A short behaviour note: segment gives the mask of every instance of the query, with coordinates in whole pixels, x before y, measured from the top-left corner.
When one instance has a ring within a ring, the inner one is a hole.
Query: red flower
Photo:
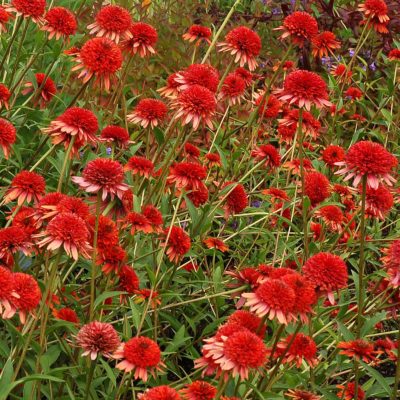
[[[37,244],[41,247],[47,245],[47,250],[54,250],[58,249],[62,246],[67,254],[75,260],[79,258],[79,253],[83,255],[85,258],[89,258],[89,252],[91,248],[89,244],[89,232],[85,222],[77,215],[70,213],[60,213],[49,222],[44,232],[35,237],[45,237]]]
[[[294,160],[288,161],[283,164],[283,167],[290,169],[293,174],[300,175],[301,164],[300,159],[296,158]],[[306,172],[314,170],[312,164],[310,160],[305,158],[304,160],[303,158],[303,167]],[[306,176],[309,174],[308,172]]]
[[[117,368],[126,372],[134,371],[133,375],[135,379],[142,379],[145,383],[148,378],[148,371],[154,378],[156,372],[160,370],[162,365],[161,358],[161,352],[157,343],[146,337],[141,336],[130,339],[127,343],[121,345],[113,357],[119,359],[124,359],[115,366]]]
[[[119,271],[121,267],[124,263],[126,259],[126,253],[124,249],[118,245],[101,249],[100,250],[97,264],[103,264],[102,271],[106,274]]]
[[[166,253],[168,257],[171,262],[178,263],[183,256],[190,250],[191,246],[191,242],[190,238],[182,228],[175,226],[165,229],[164,232],[165,238],[166,240],[163,245],[167,249]]]
[[[79,74],[78,78],[83,78],[83,82],[86,83],[94,76],[99,83],[102,84],[107,92],[110,88],[110,80],[121,67],[123,58],[120,48],[111,40],[106,38],[94,38],[87,41],[83,46],[75,59],[77,65],[71,69],[72,71],[81,70]]]
[[[158,39],[157,31],[151,25],[144,23],[140,22],[136,22],[131,25],[130,30],[130,38],[122,42],[121,46],[123,50],[124,50],[134,55],[138,53],[142,58],[155,53],[154,47]]]
[[[322,153],[322,159],[329,167],[333,168],[336,164],[338,162],[342,162],[345,158],[345,151],[342,147],[335,145],[328,145],[324,150]]]
[[[185,143],[184,148],[184,150],[186,154],[186,156],[189,161],[193,161],[197,162],[200,155],[200,150],[194,145],[190,143]]]
[[[354,178],[353,186],[357,188],[363,177],[367,177],[367,185],[373,189],[377,189],[379,185],[379,181],[382,180],[391,187],[396,180],[391,174],[392,169],[398,166],[397,158],[391,154],[380,144],[369,141],[360,141],[351,146],[347,153],[344,161],[335,164],[343,167],[335,173],[341,175],[347,175],[344,180],[346,181]]]
[[[238,310],[228,317],[227,324],[237,324],[243,327],[256,334],[262,338],[265,336],[266,326],[263,322],[262,319],[246,310]]]
[[[147,391],[140,395],[139,394],[139,399],[142,400],[181,400],[181,399],[178,393],[175,389],[171,388],[168,386],[159,386],[147,390]]]
[[[99,141],[110,143],[115,143],[116,146],[123,148],[127,147],[131,143],[129,133],[126,129],[119,126],[114,125],[110,125],[105,127],[101,132]]]
[[[302,115],[302,129],[305,134],[311,136],[315,141],[318,137],[321,129],[321,124],[318,120],[314,118],[312,114],[308,112],[303,110]],[[289,127],[293,127],[294,128],[291,134],[294,134],[298,128],[298,124],[300,116],[300,112],[297,108],[285,113],[283,118],[277,121],[280,123]]]
[[[301,108],[305,107],[306,110],[310,110],[312,105],[314,105],[319,108],[332,105],[328,100],[327,86],[324,80],[316,73],[304,70],[297,70],[287,75],[286,79],[285,79],[283,88],[276,91],[279,95],[279,99],[290,104],[294,104]]]
[[[46,206],[42,205],[42,207],[50,211],[41,218],[52,217],[60,213],[71,213],[76,215],[85,221],[89,216],[89,206],[85,203],[84,203],[82,199],[65,195],[56,205],[52,206],[50,205]]]
[[[285,395],[290,398],[294,400],[321,400],[321,397],[310,392],[297,389],[290,389]]]
[[[343,64],[338,64],[332,71],[331,73],[336,77],[339,82],[346,83],[347,81],[347,83],[351,81],[352,73],[352,71],[347,69],[347,67]]]
[[[183,188],[191,190],[192,189],[198,189],[202,186],[202,181],[206,178],[207,174],[206,169],[201,165],[197,163],[185,162],[176,163],[170,167],[170,171],[168,176],[167,181],[169,185],[175,184],[176,188],[181,189]]]
[[[118,245],[118,231],[114,221],[107,217],[102,215],[100,215],[98,226],[97,248],[102,249],[112,246]],[[91,243],[94,243],[94,233],[96,222],[96,217],[92,214],[88,219],[88,223],[90,228],[91,238]]]
[[[115,195],[120,199],[122,199],[123,194],[129,187],[123,182],[124,178],[123,167],[119,162],[103,158],[98,158],[89,162],[82,172],[82,177],[76,176],[72,177],[72,181],[80,186],[84,190],[90,193],[94,193],[101,192],[103,202],[109,194],[113,200]]]
[[[222,240],[215,238],[209,237],[203,241],[207,248],[212,249],[216,249],[222,252],[226,252],[230,249],[229,248]]]
[[[317,172],[310,172],[305,175],[304,184],[304,194],[309,197],[312,205],[316,205],[316,204],[320,203],[330,196],[330,192],[329,181],[327,177],[321,173]]]
[[[189,41],[189,42],[193,42],[197,40],[196,45],[199,45],[201,42],[203,40],[210,44],[211,43],[210,38],[212,33],[210,28],[200,25],[193,25],[189,28],[188,32],[182,35],[183,39]]]
[[[39,228],[35,216],[35,210],[32,208],[22,206],[12,220],[12,226],[18,227],[23,229],[29,237],[30,236],[37,232]]]
[[[221,158],[219,154],[217,153],[207,153],[205,156],[205,161],[209,168],[222,166],[221,165]]]
[[[11,145],[15,143],[16,139],[16,128],[9,122],[2,118],[0,118],[0,147],[2,148],[4,155],[4,156],[7,160],[10,154],[11,146]]]
[[[284,39],[290,36],[292,42],[300,47],[303,47],[306,41],[312,40],[318,33],[318,26],[317,22],[314,17],[307,13],[306,12],[296,11],[285,18],[282,26],[275,29],[278,30],[283,30],[283,35],[279,38]]]
[[[312,52],[313,56],[319,58],[328,57],[330,53],[334,51],[335,49],[339,49],[341,46],[334,33],[329,31],[325,31],[318,34],[312,38]]]
[[[174,99],[178,95],[179,91],[180,90],[178,90],[181,85],[176,79],[177,75],[183,71],[179,71],[170,75],[167,79],[167,85],[157,90],[162,96],[168,97]]]
[[[69,10],[63,7],[54,7],[49,10],[46,14],[44,20],[44,24],[41,29],[45,31],[49,32],[49,39],[52,39],[54,37],[58,40],[63,36],[66,38],[75,34],[77,27],[77,22],[74,14]]]
[[[151,233],[153,232],[153,230],[151,222],[143,215],[139,213],[134,212],[131,212],[127,215],[126,219],[127,223],[131,226],[131,230],[130,232],[133,236],[136,232]]]
[[[245,190],[242,184],[234,182],[229,181],[224,184],[222,188],[229,186],[229,188],[223,198],[225,198],[225,209],[227,215],[233,214],[237,214],[244,210],[248,205],[248,198]]]
[[[400,60],[400,49],[392,49],[388,54],[388,56],[389,60],[393,61],[397,61]]]
[[[3,6],[0,6],[0,33],[6,33],[7,31],[6,25],[10,18],[10,15]]]
[[[346,342],[340,342],[336,347],[343,350],[338,353],[341,354],[346,355],[349,357],[354,357],[357,359],[361,359],[367,363],[371,362],[375,360],[376,351],[374,349],[374,345],[362,339],[357,339],[357,340]]]
[[[369,20],[369,25],[371,25],[377,32],[382,33],[388,33],[387,25],[389,18],[387,14],[388,8],[384,0],[366,0],[365,3],[359,5],[358,10],[364,13],[365,17]],[[366,23],[366,21],[363,22]]]
[[[14,316],[15,310],[10,303],[11,297],[15,296],[14,287],[14,280],[12,272],[8,269],[0,266],[0,316],[7,318],[10,314],[10,318],[13,314]]]
[[[9,102],[8,104],[9,99],[11,96],[11,94],[9,90],[5,85],[0,83],[0,110],[3,106],[3,104],[8,111],[9,107]],[[1,31],[1,22],[0,24],[0,33]],[[1,11],[1,6],[0,9]]]
[[[154,174],[154,165],[152,161],[147,159],[148,158],[137,156],[132,156],[128,161],[124,168],[127,171],[132,171],[133,174],[136,175],[142,176],[148,178]]]
[[[245,82],[247,87],[251,85],[253,81],[253,74],[249,71],[244,68],[240,67],[239,67],[234,70],[234,73],[242,78]]]
[[[240,104],[241,100],[244,95],[246,87],[246,83],[239,74],[235,73],[229,73],[223,82],[218,99],[222,100],[227,99],[231,107],[236,104]]]
[[[366,214],[372,217],[376,217],[379,219],[384,220],[386,214],[390,211],[393,206],[394,202],[393,196],[389,190],[383,185],[379,185],[377,189],[375,189],[368,187],[366,190]]]
[[[119,270],[118,272],[119,280],[119,286],[120,290],[125,291],[130,295],[134,294],[139,288],[139,279],[134,269],[127,265],[123,265]]]
[[[53,98],[57,91],[54,81],[43,73],[35,73],[36,82],[36,86],[32,82],[28,82],[25,84],[25,88],[22,92],[23,96],[24,95],[31,93],[35,91],[35,86],[37,87],[36,91],[40,94],[41,98],[39,102],[41,108],[45,108],[48,102]]]
[[[337,388],[341,390],[337,393],[337,397],[340,399],[347,400],[364,400],[365,398],[365,393],[362,388],[361,385],[358,385],[357,396],[355,392],[355,386],[356,388],[355,382],[348,382],[347,384],[339,385],[337,385]]]
[[[105,37],[114,41],[118,44],[121,38],[129,38],[133,36],[130,33],[130,28],[132,23],[132,19],[129,11],[122,7],[113,5],[109,5],[102,8],[97,14],[95,18],[95,22],[86,27],[90,30],[89,34],[94,34],[98,37]]]
[[[34,278],[30,275],[23,273],[14,273],[13,276],[14,286],[14,290],[16,294],[10,298],[13,310],[18,310],[21,323],[24,324],[26,320],[27,313],[33,312],[38,306],[41,300],[42,294],[38,284]],[[9,319],[12,315],[8,314]]]
[[[81,356],[86,356],[90,355],[91,360],[95,360],[100,352],[102,354],[109,358],[113,352],[117,349],[120,344],[120,340],[117,332],[111,324],[97,321],[93,321],[83,326],[77,334],[76,339],[78,346],[84,350]]]
[[[180,390],[181,397],[185,400],[213,400],[217,393],[217,389],[213,386],[207,382],[198,380],[186,385],[184,389]]]
[[[142,214],[149,220],[152,225],[155,232],[160,232],[162,231],[161,227],[163,224],[163,218],[161,213],[155,206],[151,205],[147,205],[142,207]]]
[[[345,95],[346,97],[353,101],[355,100],[359,100],[362,96],[362,91],[359,89],[355,87],[350,87],[346,90]]]
[[[97,118],[94,113],[89,110],[77,107],[73,107],[67,109],[64,113],[51,122],[48,128],[43,129],[43,132],[50,136],[53,144],[57,144],[64,143],[65,150],[66,148],[67,150],[73,137],[75,137],[75,140],[72,152],[77,152],[80,147],[88,143],[93,143],[97,140],[95,134],[98,129],[98,123]]]
[[[180,118],[183,125],[190,123],[193,125],[193,129],[197,130],[200,124],[206,125],[211,129],[213,129],[212,118],[215,114],[216,110],[216,99],[213,92],[203,86],[197,85],[192,85],[187,89],[179,93],[177,99],[172,103],[172,107],[177,111],[174,117],[176,119]]]
[[[254,104],[258,107],[257,111],[259,116],[263,118],[276,118],[281,111],[282,103],[273,95],[268,95],[268,101],[266,102],[265,92],[263,90],[255,94],[255,99]]]
[[[130,122],[140,124],[143,128],[147,128],[149,126],[154,129],[160,123],[165,120],[168,111],[166,105],[162,101],[154,99],[143,99],[138,102],[132,113],[127,115],[127,120]]]
[[[53,313],[54,317],[61,320],[67,321],[76,324],[80,323],[77,315],[75,311],[70,308],[66,307],[59,310],[54,310]]]
[[[226,35],[224,42],[216,44],[220,47],[220,51],[227,52],[235,56],[235,63],[239,62],[240,67],[242,67],[247,63],[250,71],[253,71],[258,65],[255,59],[259,54],[262,46],[260,38],[258,34],[245,26],[240,26],[233,29]]]
[[[262,193],[263,194],[271,197],[271,202],[275,202],[277,200],[289,201],[289,197],[287,193],[284,190],[272,187],[271,188],[263,190]]]
[[[219,80],[219,76],[218,72],[215,68],[208,64],[192,64],[187,68],[183,71],[178,72],[175,76],[175,81],[180,84],[177,90],[185,90],[189,88],[194,85],[202,86],[214,93],[217,91]]]
[[[25,18],[31,17],[34,22],[42,22],[42,17],[45,11],[46,4],[46,0],[12,0],[10,5],[5,7],[6,11],[16,13],[17,15],[21,15]]]
[[[264,166],[270,169],[273,169],[279,167],[281,158],[279,153],[277,149],[272,145],[266,144],[268,145],[261,145],[254,150],[253,150],[251,154],[255,159],[256,161],[260,162],[264,160],[265,160]]]
[[[312,367],[314,367],[318,364],[317,353],[317,347],[315,343],[312,338],[301,333],[299,333],[294,336],[294,340],[292,335],[290,335],[279,342],[277,346],[277,355],[280,356],[286,353],[282,361],[284,363],[295,364],[298,369],[302,365],[303,360]]]
[[[334,304],[333,292],[341,289],[347,287],[348,274],[345,262],[339,257],[333,254],[321,252],[316,254],[309,258],[303,266],[302,270],[305,276],[316,288],[320,292],[325,294],[326,293],[331,304]]]
[[[10,187],[7,191],[4,197],[4,203],[6,204],[17,199],[18,205],[22,205],[26,200],[29,204],[32,200],[36,203],[42,198],[45,192],[45,188],[46,182],[42,176],[33,172],[27,171],[24,170],[18,173],[13,179],[11,183]]]
[[[344,216],[342,210],[338,206],[332,205],[322,207],[315,212],[316,217],[321,217],[330,230],[337,231],[342,231],[342,225],[344,221]]]
[[[394,240],[388,248],[384,250],[385,255],[382,259],[384,266],[387,270],[389,274],[390,278],[390,283],[394,288],[400,286],[400,240]]]

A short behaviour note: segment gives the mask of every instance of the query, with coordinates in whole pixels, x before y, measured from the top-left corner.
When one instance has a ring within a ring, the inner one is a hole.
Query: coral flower
[[[185,143],[184,148],[185,156],[189,162],[198,162],[198,159],[200,155],[200,151],[199,148],[194,145],[190,143]]]
[[[43,73],[38,73],[35,74],[36,84],[35,86],[32,82],[28,82],[25,84],[25,88],[22,92],[23,96],[24,95],[34,92],[36,87],[39,94],[41,98],[40,99],[39,104],[41,108],[45,108],[48,102],[53,98],[57,91],[54,81]]]
[[[0,316],[4,316],[5,319],[10,315],[14,315],[15,311],[10,303],[10,298],[16,296],[14,289],[14,284],[13,273],[8,269],[0,266]]]
[[[347,384],[339,385],[337,385],[337,388],[340,389],[336,396],[340,399],[347,400],[364,400],[365,398],[365,393],[362,388],[361,385],[358,385],[357,396],[355,392],[356,390],[356,386],[355,382],[348,382]]]
[[[139,288],[139,284],[140,282],[138,277],[134,269],[128,265],[124,265],[119,269],[118,273],[119,281],[119,289],[126,292],[131,295],[135,293]]]
[[[362,98],[362,91],[359,89],[355,87],[351,87],[347,89],[345,93],[346,98],[350,99],[351,101],[358,100]]]
[[[180,394],[184,400],[213,400],[217,393],[217,389],[213,386],[207,382],[203,381],[195,381],[187,385],[186,385],[184,389],[180,390]]]
[[[82,199],[75,197],[64,195],[56,205],[50,205],[40,204],[41,209],[44,211],[43,215],[40,217],[43,219],[47,218],[52,217],[60,213],[71,213],[76,215],[85,221],[89,216],[89,207]]]
[[[346,66],[343,64],[339,64],[334,68],[333,68],[331,72],[333,76],[335,76],[339,82],[344,83],[349,83],[351,80],[353,74],[351,70],[348,70]]]
[[[18,205],[22,205],[26,200],[29,204],[32,200],[36,203],[44,196],[46,183],[42,176],[33,172],[27,171],[24,170],[18,173],[13,179],[11,183],[10,187],[7,191],[4,197],[4,203],[6,204],[12,201],[17,200]]]
[[[9,90],[5,85],[0,83],[0,109],[4,106],[8,111],[9,107],[9,102],[8,102],[11,96],[11,94]],[[1,29],[0,31],[1,33]]]
[[[110,143],[114,144],[118,147],[125,148],[131,143],[130,138],[129,132],[124,128],[119,126],[113,125],[109,125],[104,128],[101,132],[100,136],[99,141],[104,142],[110,144]]]
[[[233,214],[237,214],[244,210],[248,205],[248,197],[244,188],[241,184],[234,182],[229,181],[224,184],[222,188],[225,188],[229,186],[229,190],[227,192],[223,197],[225,200],[225,205],[224,207],[227,215]]]
[[[44,24],[41,29],[50,33],[48,37],[51,40],[54,36],[58,41],[62,36],[66,39],[76,33],[77,26],[77,22],[74,14],[69,10],[63,7],[52,7],[46,14],[44,18]]]
[[[139,400],[181,400],[181,398],[176,390],[165,385],[161,386],[159,386],[149,389],[142,394],[139,394],[138,397]]]
[[[15,143],[16,139],[16,129],[11,123],[6,120],[2,118],[0,118],[0,147],[2,148],[4,155],[5,158],[8,159],[11,150],[11,146]]]
[[[207,43],[211,44],[210,38],[212,34],[211,29],[207,27],[200,25],[192,25],[186,33],[182,35],[183,39],[188,41],[192,43],[192,42],[196,41],[196,42],[197,47],[202,41],[208,42]]]
[[[265,118],[276,118],[281,111],[282,107],[282,103],[273,95],[269,95],[266,101],[265,91],[262,90],[254,95],[254,106],[258,107],[257,112],[260,117]]]
[[[157,32],[154,27],[148,24],[140,22],[136,22],[131,25],[129,31],[130,37],[126,40],[124,40],[121,44],[122,49],[134,55],[138,53],[142,58],[155,53],[155,49],[154,48],[158,38]]]
[[[296,11],[285,18],[282,26],[275,29],[284,31],[280,39],[285,39],[286,37],[290,37],[293,43],[299,46],[299,47],[303,47],[306,42],[312,40],[318,33],[318,26],[317,22],[314,17],[307,13],[306,12]]]
[[[321,397],[311,392],[306,391],[297,389],[290,389],[285,395],[291,399],[296,400],[321,400]]]
[[[74,137],[74,144],[72,152],[76,152],[81,146],[90,143],[94,143],[96,140],[96,133],[98,129],[98,123],[97,118],[94,113],[89,110],[77,107],[72,107],[67,109],[64,113],[51,122],[48,128],[43,129],[43,132],[51,137],[53,145],[63,143],[66,150]]]
[[[72,181],[80,186],[84,190],[90,193],[100,192],[104,202],[109,194],[113,200],[115,195],[120,199],[122,199],[123,193],[128,190],[128,186],[123,182],[124,178],[123,167],[119,162],[103,158],[99,158],[89,162],[82,172],[82,177],[76,176],[72,177]]]
[[[379,185],[378,189],[374,189],[369,187],[366,190],[366,214],[373,217],[383,220],[385,219],[385,215],[390,211],[394,203],[394,199],[392,194],[384,185]]]
[[[155,99],[141,99],[138,103],[131,114],[128,114],[127,117],[128,122],[139,124],[144,128],[151,126],[153,129],[166,119],[167,111],[168,111],[166,105],[162,101]]]
[[[155,377],[156,372],[161,370],[163,364],[161,361],[161,352],[157,343],[146,337],[140,336],[131,339],[127,342],[121,345],[112,357],[119,359],[123,359],[115,367],[126,372],[134,371],[133,375],[135,379],[142,379],[145,383],[148,378],[148,373]]]
[[[272,145],[266,144],[268,145],[261,145],[254,150],[253,150],[251,154],[255,159],[257,162],[265,161],[264,166],[268,168],[268,169],[272,169],[277,168],[280,164],[281,157],[277,149]]]
[[[111,219],[105,216],[100,215],[98,223],[97,247],[100,249],[104,249],[113,246],[118,245],[118,231],[115,222]],[[90,227],[91,238],[90,242],[94,244],[94,233],[96,225],[96,216],[92,215],[88,219],[89,229]]]
[[[204,87],[214,93],[216,92],[218,87],[219,81],[219,76],[218,72],[215,68],[208,64],[192,64],[187,68],[183,71],[178,72],[175,77],[175,81],[180,84],[177,90],[185,90],[194,85],[199,85]]]
[[[331,168],[335,167],[337,162],[342,162],[345,158],[345,151],[342,147],[335,145],[329,145],[323,150],[322,155],[322,160]]]
[[[265,337],[266,327],[261,318],[250,312],[245,310],[238,310],[228,317],[227,324],[237,324],[243,327],[256,334],[261,338]]]
[[[124,168],[125,171],[132,171],[132,174],[142,176],[148,178],[154,174],[154,165],[152,161],[144,157],[136,156],[132,156],[128,161]]]
[[[326,293],[331,304],[334,304],[333,292],[341,289],[347,287],[348,275],[347,267],[344,261],[340,257],[330,253],[322,252],[314,255],[308,259],[302,268],[304,275],[316,288],[319,292],[324,294]]]
[[[76,324],[80,323],[78,317],[76,313],[73,309],[66,307],[59,310],[53,310],[53,316],[57,319],[58,319],[70,322]]]
[[[297,70],[288,74],[284,82],[283,88],[276,91],[280,100],[287,102],[291,105],[294,104],[301,108],[304,107],[309,111],[312,105],[314,105],[319,108],[333,105],[328,100],[327,86],[324,80],[316,73],[304,70]]]
[[[312,38],[312,53],[314,57],[319,58],[327,57],[332,52],[337,49],[341,48],[340,42],[336,38],[335,34],[329,31],[325,31],[320,33]]]
[[[304,361],[312,367],[314,367],[318,364],[317,353],[317,347],[313,339],[310,337],[301,333],[297,333],[293,339],[293,335],[290,335],[279,342],[277,346],[277,355],[280,356],[285,353],[284,357],[282,361],[284,363],[295,364],[298,369],[301,365],[303,361]]]
[[[117,245],[111,247],[102,249],[99,250],[98,264],[103,265],[102,270],[105,274],[109,274],[112,272],[116,272],[120,270],[121,266],[125,263],[126,259],[126,253],[122,247]]]
[[[277,318],[280,323],[285,324],[295,318],[293,312],[295,303],[296,295],[291,286],[279,279],[271,279],[267,278],[254,292],[241,294],[246,300],[245,306],[250,307],[250,311],[255,313],[260,317],[267,315],[269,319]]]
[[[7,31],[6,25],[8,22],[10,18],[10,14],[7,12],[3,6],[0,6],[0,33],[6,33]]]
[[[330,230],[335,231],[342,232],[342,225],[345,219],[342,210],[338,206],[332,205],[322,207],[315,212],[316,217],[321,217]]]
[[[220,167],[221,165],[221,158],[219,154],[217,153],[209,153],[205,154],[205,162],[209,168],[216,167]]]
[[[304,182],[304,188],[303,193],[308,196],[310,200],[312,205],[316,205],[320,203],[330,196],[330,186],[329,181],[327,177],[321,173],[317,172],[310,172],[305,175]]]
[[[375,356],[377,352],[374,349],[374,345],[362,339],[357,339],[357,340],[346,342],[341,342],[336,346],[341,350],[339,354],[347,355],[349,357],[354,357],[358,359],[362,359],[364,362],[368,363],[373,361],[377,358]]]
[[[200,124],[208,126],[211,129],[213,129],[212,118],[214,117],[216,110],[216,99],[214,93],[202,86],[198,85],[192,85],[187,89],[179,93],[177,99],[173,101],[172,106],[177,112],[174,117],[176,119],[180,118],[183,125],[191,123],[194,130],[197,130]]]
[[[236,73],[229,73],[223,82],[218,98],[220,100],[227,99],[231,107],[236,104],[240,104],[241,100],[244,95],[246,87],[246,82]]]
[[[168,98],[175,99],[177,96],[179,92],[179,88],[181,85],[177,80],[176,82],[176,78],[180,72],[184,72],[183,71],[179,71],[170,75],[167,79],[166,86],[162,87],[156,90],[161,94],[159,95],[161,95]]]
[[[251,85],[253,81],[253,74],[249,71],[244,68],[240,67],[239,67],[234,70],[234,73],[239,76],[245,81],[246,85],[246,87],[251,86]]]
[[[149,204],[142,207],[142,214],[149,220],[152,225],[153,229],[153,231],[158,232],[162,232],[163,219],[162,214],[155,206]]]
[[[131,229],[130,232],[133,236],[136,232],[151,233],[153,232],[153,228],[151,222],[143,215],[139,213],[133,212],[131,212],[127,215],[126,220]]]
[[[387,270],[389,274],[390,278],[390,284],[395,287],[400,286],[400,240],[394,240],[388,248],[384,250],[385,255],[382,259],[384,266]]]
[[[351,146],[347,153],[344,161],[335,163],[343,168],[334,173],[340,175],[346,175],[344,180],[347,181],[353,178],[353,186],[357,188],[363,177],[366,177],[368,186],[374,189],[378,189],[380,180],[384,181],[387,185],[391,186],[396,180],[391,174],[393,169],[397,167],[398,163],[396,157],[391,154],[380,144],[369,141],[360,141]]]
[[[198,189],[201,187],[202,181],[206,178],[207,174],[206,170],[201,164],[197,163],[185,162],[176,163],[170,167],[169,174],[167,180],[168,184],[174,184],[179,189],[185,188],[188,189]]]
[[[302,113],[302,129],[305,134],[311,136],[315,140],[317,139],[320,133],[321,128],[321,124],[318,120],[314,118],[312,114],[308,112],[303,110]],[[294,127],[293,134],[298,127],[300,116],[300,110],[294,109],[290,111],[285,113],[282,119],[279,119],[278,122],[283,125],[289,127]]]
[[[120,340],[117,332],[111,324],[97,321],[93,321],[83,326],[79,331],[76,337],[76,341],[79,347],[81,347],[84,351],[81,356],[90,356],[91,360],[95,360],[99,354],[103,354],[104,356],[109,357],[114,353],[120,344]]]
[[[380,33],[388,33],[387,25],[389,18],[387,14],[388,8],[384,0],[367,0],[358,6],[358,10],[363,12],[368,21],[368,25],[371,25],[374,29],[376,31]]]
[[[45,12],[46,0],[12,0],[10,5],[5,6],[6,11],[16,13],[17,17],[22,15],[25,18],[31,18],[34,22],[39,23],[37,22],[42,22],[43,18],[42,17]]]
[[[226,252],[230,249],[229,248],[222,240],[215,238],[209,237],[203,241],[207,248],[212,249],[216,249],[222,252]]]
[[[75,214],[69,213],[60,213],[51,220],[43,233],[36,235],[39,238],[43,236],[45,237],[37,244],[41,247],[47,245],[47,250],[54,250],[58,249],[62,246],[67,254],[75,260],[77,260],[80,254],[89,259],[89,252],[91,249],[89,242],[90,235],[87,227],[85,221]]]
[[[234,62],[239,64],[242,68],[246,63],[250,71],[255,70],[258,64],[255,58],[259,55],[262,46],[260,37],[256,32],[244,26],[240,26],[233,29],[225,36],[225,41],[217,44],[218,47],[220,47],[220,51],[227,52],[235,56]]]
[[[109,92],[110,86],[110,80],[114,77],[116,72],[120,69],[123,61],[121,50],[112,40],[105,38],[94,38],[87,41],[83,46],[75,58],[77,65],[72,68],[72,71],[81,70],[77,78],[83,78],[83,82],[86,83],[93,77],[95,77],[97,82],[104,86],[105,90]]]
[[[392,49],[388,54],[388,56],[389,60],[394,61],[399,61],[400,59],[400,49]]]
[[[166,241],[162,244],[166,249],[166,253],[168,257],[171,262],[178,263],[183,256],[190,250],[191,245],[191,241],[189,235],[181,228],[177,226],[172,226],[172,227],[165,229],[164,233]]]
[[[121,38],[125,39],[131,38],[130,28],[132,23],[132,19],[129,11],[122,7],[113,5],[109,5],[102,8],[97,14],[95,18],[95,22],[87,26],[90,31],[89,33],[97,36],[98,37],[105,37],[114,41],[118,44]]]

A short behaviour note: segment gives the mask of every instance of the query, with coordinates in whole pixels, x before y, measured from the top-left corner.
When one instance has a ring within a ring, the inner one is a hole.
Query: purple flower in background
[[[112,151],[111,147],[107,147],[106,149],[106,153],[107,155],[111,155]]]
[[[369,67],[372,71],[376,71],[377,70],[377,66],[376,66],[375,62],[374,62],[370,64]]]
[[[258,200],[256,200],[252,202],[251,205],[253,207],[258,208],[262,205],[262,201]]]
[[[349,49],[349,54],[352,58],[354,56],[355,52],[355,50],[353,49]]]
[[[321,60],[322,65],[326,66],[329,70],[331,68],[332,64],[332,58],[328,56],[324,57],[322,57]]]

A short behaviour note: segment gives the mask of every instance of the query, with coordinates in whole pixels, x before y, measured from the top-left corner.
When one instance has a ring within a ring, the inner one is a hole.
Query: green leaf
[[[389,396],[393,393],[387,381],[386,380],[378,371],[367,364],[361,361],[360,362],[361,364],[369,373],[380,385]]]

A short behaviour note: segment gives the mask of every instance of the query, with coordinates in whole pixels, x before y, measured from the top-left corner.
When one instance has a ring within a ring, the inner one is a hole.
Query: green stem
[[[76,137],[77,136],[72,136],[71,140],[66,153],[64,157],[64,160],[60,174],[59,180],[58,182],[57,191],[60,192],[62,191],[62,187],[65,173],[67,168],[67,163],[68,165],[71,160],[70,161],[70,156]]]
[[[5,52],[1,62],[0,65],[0,71],[1,71],[8,56],[10,52],[12,45],[14,42],[18,34],[20,28],[24,19],[25,18],[21,17],[20,18],[18,21],[14,32],[8,43],[8,45]]]

